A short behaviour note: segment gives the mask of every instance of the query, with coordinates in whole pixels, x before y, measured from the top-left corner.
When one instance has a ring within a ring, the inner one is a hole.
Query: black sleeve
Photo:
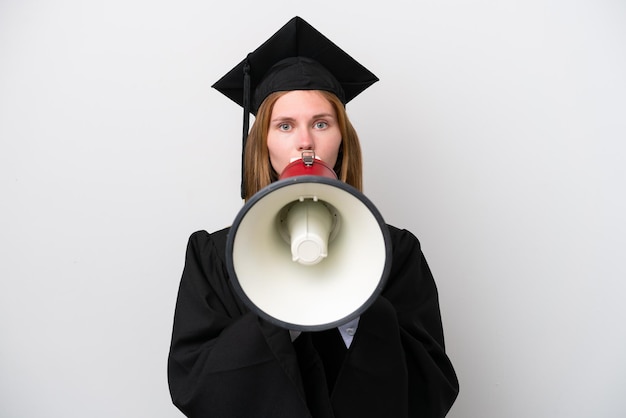
[[[406,230],[400,230],[390,226],[393,249],[392,269],[384,290],[374,303],[361,317],[358,329],[347,356],[333,395],[333,406],[338,416],[345,416],[444,417],[456,399],[459,387],[457,377],[450,361],[446,354],[436,285],[416,237]]]
[[[244,307],[231,288],[223,261],[224,245],[216,244],[216,240],[224,242],[225,231],[211,235],[201,231],[192,235],[188,245],[185,264],[176,305],[172,338],[168,362],[168,380],[173,403],[188,417],[213,417],[245,418],[269,416],[295,418],[309,416],[299,383],[297,360],[287,331],[261,321]]]

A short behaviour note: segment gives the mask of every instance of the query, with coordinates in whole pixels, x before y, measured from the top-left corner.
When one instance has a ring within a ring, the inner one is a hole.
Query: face
[[[308,150],[314,151],[316,156],[332,167],[336,164],[342,139],[336,113],[330,102],[318,91],[297,90],[286,93],[277,100],[273,107],[267,141],[271,165],[279,175],[283,170],[293,159],[300,158],[303,151]]]

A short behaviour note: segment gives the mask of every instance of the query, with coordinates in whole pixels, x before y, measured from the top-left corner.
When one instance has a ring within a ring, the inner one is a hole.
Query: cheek
[[[284,146],[282,148],[280,145],[280,141],[273,141],[271,137],[268,137],[267,143],[269,156],[272,167],[279,175],[287,164],[289,158],[288,153]]]
[[[281,173],[285,166],[282,161],[282,159],[280,159],[276,156],[271,153],[269,155],[270,159],[270,163],[275,172],[279,175]]]
[[[337,160],[340,147],[342,142],[341,137],[328,142],[326,142],[322,148],[318,150],[318,156],[328,164],[334,166]]]

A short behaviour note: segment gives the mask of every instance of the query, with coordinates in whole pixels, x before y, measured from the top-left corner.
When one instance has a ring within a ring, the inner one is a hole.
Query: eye
[[[289,131],[291,129],[291,125],[287,123],[281,123],[278,125],[278,129],[282,131]]]
[[[319,121],[315,123],[314,126],[317,129],[326,129],[324,128],[328,127],[328,123],[324,121]]]

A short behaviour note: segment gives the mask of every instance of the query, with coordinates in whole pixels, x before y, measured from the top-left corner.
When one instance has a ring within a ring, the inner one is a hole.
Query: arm
[[[176,305],[171,346],[168,362],[168,377],[172,399],[175,405],[189,417],[212,416],[246,417],[261,416],[290,417],[308,417],[306,407],[300,396],[297,381],[297,363],[288,332],[261,321],[244,307],[232,290],[223,263],[224,246],[219,243],[226,235],[210,235],[205,232],[197,232],[190,238]]]
[[[457,377],[448,356],[446,355],[437,288],[429,267],[421,249],[419,241],[409,232],[396,230],[394,234],[397,242],[394,254],[394,267],[391,273],[395,279],[384,293],[396,310],[409,373],[409,394],[410,410],[421,412],[419,416],[438,417],[445,416],[455,401],[459,389]]]
[[[458,395],[458,381],[453,368],[445,352],[437,290],[431,272],[421,251],[419,241],[410,232],[390,227],[393,246],[393,263],[388,281],[382,294],[362,316],[337,385],[349,399],[357,390],[367,395],[358,404],[356,398],[346,404],[362,406],[362,411],[345,409],[345,416],[357,412],[364,416],[378,416],[374,412],[377,407],[384,416],[441,417],[446,415]],[[342,408],[342,403],[334,405],[336,410]]]

